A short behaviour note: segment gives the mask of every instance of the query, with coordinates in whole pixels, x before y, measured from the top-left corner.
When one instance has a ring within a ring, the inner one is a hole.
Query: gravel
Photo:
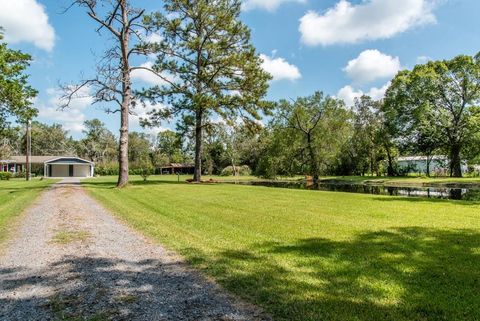
[[[44,193],[25,214],[23,222],[6,246],[6,250],[0,260],[0,320],[186,320],[271,320],[258,309],[226,293],[217,285],[189,267],[176,255],[154,243],[123,224],[84,192],[76,180],[69,179],[56,184]]]

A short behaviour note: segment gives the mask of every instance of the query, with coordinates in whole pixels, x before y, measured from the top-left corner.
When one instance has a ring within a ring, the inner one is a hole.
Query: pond
[[[253,181],[249,182],[237,182],[236,184],[284,188],[301,189],[357,193],[380,195],[409,197],[459,200],[472,201],[480,201],[480,188],[459,188],[437,187],[404,187],[394,186],[355,184],[325,183],[302,182],[268,181]]]

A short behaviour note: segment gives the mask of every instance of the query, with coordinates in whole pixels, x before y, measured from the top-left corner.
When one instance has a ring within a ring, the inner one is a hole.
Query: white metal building
[[[397,163],[400,168],[408,168],[410,173],[418,174],[427,172],[427,156],[409,156],[407,157],[400,157],[397,159]],[[431,157],[429,169],[431,174],[442,175],[447,175],[449,171],[449,160],[447,156],[437,155]],[[466,163],[462,161],[462,172],[466,173],[468,170]]]
[[[54,159],[44,162],[44,176],[49,177],[93,177],[94,173],[94,163],[80,158],[74,157],[59,157]]]
[[[31,156],[30,161],[32,165],[43,165],[45,177],[94,177],[94,163],[87,160],[72,156]],[[26,156],[12,156],[7,160],[0,160],[0,172],[7,172],[15,173],[25,171],[26,167]]]

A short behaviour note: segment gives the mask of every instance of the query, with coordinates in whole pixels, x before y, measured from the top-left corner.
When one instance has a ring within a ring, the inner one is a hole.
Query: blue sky
[[[480,19],[476,16],[480,10],[480,1],[475,0],[299,0],[245,0],[242,20],[252,29],[252,41],[264,60],[264,68],[274,76],[268,95],[269,99],[291,98],[312,93],[317,90],[345,99],[349,105],[353,97],[367,92],[376,98],[381,98],[388,82],[397,71],[431,59],[447,59],[459,54],[473,55],[480,50]],[[68,0],[0,0],[0,25],[5,27],[6,40],[12,47],[31,53],[35,60],[29,70],[32,85],[41,92],[35,103],[40,110],[39,120],[49,123],[63,123],[74,137],[81,137],[82,123],[85,119],[101,118],[115,134],[118,130],[119,114],[107,115],[100,109],[91,106],[88,97],[75,103],[72,109],[61,112],[57,110],[59,83],[76,82],[83,75],[93,74],[96,58],[101,52],[108,38],[99,36],[95,31],[95,25],[81,9],[74,8],[65,13],[61,13]],[[132,0],[135,5],[151,10],[159,10],[163,2],[154,0]],[[144,75],[137,75],[135,81],[138,86],[148,84],[149,78]],[[132,130],[141,130],[136,117],[132,117]],[[173,128],[173,123],[164,126]]]

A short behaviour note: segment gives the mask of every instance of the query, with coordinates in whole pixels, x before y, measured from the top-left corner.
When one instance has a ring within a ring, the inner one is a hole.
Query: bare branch
[[[142,66],[138,66],[136,67],[132,67],[131,66],[130,71],[139,70],[145,70],[150,72],[161,79],[162,80],[166,82],[173,87],[178,90],[182,89],[174,82],[168,79],[168,77],[166,77],[152,69],[147,67]]]
[[[84,88],[89,86],[91,82],[91,80],[86,80],[84,81],[78,85],[74,86],[64,86],[62,87],[64,94],[60,97],[60,101],[64,101],[64,103],[61,103],[59,107],[61,110],[68,108],[71,104],[73,100],[79,98],[77,95],[79,91],[83,89]]]
[[[142,10],[140,10],[137,14],[130,18],[127,24],[127,28],[130,29],[133,23],[137,20],[142,17],[145,11],[143,8]]]

